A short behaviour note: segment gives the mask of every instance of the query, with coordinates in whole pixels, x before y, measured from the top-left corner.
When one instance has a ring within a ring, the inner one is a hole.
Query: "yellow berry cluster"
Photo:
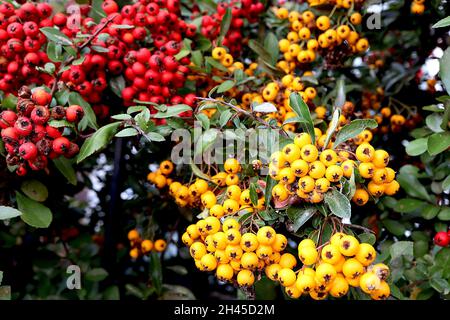
[[[323,15],[316,17],[312,11],[308,10],[302,12],[294,11],[289,11],[283,7],[276,9],[275,13],[278,18],[283,20],[288,18],[290,26],[290,30],[285,38],[279,41],[279,49],[283,53],[285,62],[283,65],[286,73],[291,73],[295,67],[297,63],[304,64],[312,62],[316,59],[318,53],[325,50],[332,51],[339,45],[346,41],[354,53],[367,51],[369,44],[367,38],[361,38],[354,26],[361,24],[362,18],[361,14],[357,12],[353,12],[353,0],[336,1],[336,8],[346,10],[347,14],[343,18],[333,20],[327,15]],[[289,62],[295,62],[293,65]]]
[[[331,296],[337,298],[345,296],[348,292],[350,287],[358,287],[372,298],[376,300],[385,299],[390,296],[390,288],[386,281],[389,275],[389,268],[381,263],[372,265],[376,257],[376,250],[369,243],[360,243],[355,237],[341,233],[335,233],[327,244],[317,248],[312,239],[303,239],[298,246],[298,256],[304,266],[298,271],[293,270],[296,264],[295,259],[290,268],[279,264],[272,264],[266,268],[266,275],[273,280],[278,280],[285,289],[286,293],[292,298],[299,298],[302,294],[307,295],[316,300],[321,300]]]
[[[357,147],[355,155],[357,160],[359,160],[358,170],[361,177],[365,179],[371,179],[367,186],[367,192],[364,188],[358,187],[352,199],[357,205],[365,205],[369,199],[369,194],[377,198],[385,194],[390,196],[395,194],[399,190],[400,186],[398,182],[395,180],[395,171],[387,166],[389,162],[389,155],[385,150],[381,149],[375,150],[371,144],[367,142],[363,142]]]
[[[422,15],[425,10],[425,4],[424,6],[425,0],[413,0],[411,4],[411,13],[418,15]]]
[[[291,268],[295,266],[296,258],[292,255],[288,253],[281,254],[286,247],[287,241],[285,236],[276,232],[271,226],[264,226],[259,229],[256,234],[252,232],[241,233],[241,227],[237,220],[233,218],[228,218],[224,220],[222,224],[218,218],[210,216],[187,227],[186,231],[182,236],[183,243],[189,247],[190,254],[195,261],[197,268],[202,271],[212,271],[216,270],[216,276],[219,280],[237,283],[240,286],[251,286],[255,281],[255,273],[261,273],[273,264],[281,265],[287,268]]]
[[[163,189],[167,184],[169,193],[180,207],[195,207],[208,210],[209,215],[218,218],[228,215],[232,215],[238,212],[251,212],[264,209],[264,195],[262,191],[258,189],[256,190],[258,198],[257,203],[253,204],[251,200],[249,188],[244,187],[244,183],[240,179],[239,174],[242,169],[238,160],[234,158],[228,158],[224,164],[224,170],[210,177],[211,184],[203,179],[198,178],[193,183],[183,184],[178,181],[173,181],[166,176],[172,171],[174,165],[169,161],[163,161],[158,169],[154,174],[153,182],[158,188]],[[158,173],[166,165],[170,166],[170,170],[163,170],[166,175]],[[161,183],[157,186],[157,182],[164,179],[169,180],[169,183]],[[159,174],[164,177],[158,179]]]
[[[276,151],[271,155],[269,165],[269,176],[279,182],[272,189],[272,196],[276,202],[282,203],[294,195],[306,202],[319,203],[323,200],[324,195],[333,184],[339,185],[342,177],[348,178],[352,176],[354,168],[358,166],[361,178],[372,180],[367,185],[368,193],[363,187],[358,187],[353,198],[354,202],[360,205],[366,204],[369,198],[369,194],[375,197],[379,197],[384,194],[392,195],[398,191],[400,185],[394,179],[396,174],[392,169],[387,167],[389,160],[389,154],[383,150],[375,150],[368,142],[373,136],[368,129],[354,139],[359,144],[354,155],[344,149],[337,151],[331,149],[333,143],[330,141],[328,146],[324,147],[326,136],[319,129],[315,128],[316,143],[312,144],[311,136],[307,133],[299,133],[294,139],[294,143],[287,144],[281,151]],[[356,160],[361,163],[356,164]]]
[[[142,239],[140,234],[138,230],[134,229],[128,232],[128,239],[130,243],[131,248],[129,254],[131,258],[136,259],[140,256],[147,254],[153,250],[157,252],[161,252],[165,250],[167,245],[166,241],[162,239],[158,239],[154,242],[148,239]]]

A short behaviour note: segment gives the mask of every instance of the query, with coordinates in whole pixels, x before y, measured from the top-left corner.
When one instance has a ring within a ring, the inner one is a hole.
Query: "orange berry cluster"
[[[140,234],[138,230],[134,229],[128,232],[128,239],[130,243],[131,248],[129,254],[131,258],[136,259],[140,256],[147,254],[153,250],[157,252],[161,252],[165,250],[167,245],[166,241],[162,239],[158,239],[153,242],[152,240],[148,239],[142,239]]]

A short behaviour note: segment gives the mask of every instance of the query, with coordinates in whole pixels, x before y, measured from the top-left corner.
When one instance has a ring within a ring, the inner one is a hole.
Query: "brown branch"
[[[268,122],[252,113],[245,110],[225,101],[217,100],[218,99],[208,98],[196,97],[196,99],[203,101],[207,101],[212,102],[219,103],[229,107],[237,112],[242,114],[260,123],[266,127],[275,130],[280,130],[281,134],[282,134],[286,137],[289,137],[287,133],[283,128],[273,125],[269,124]]]
[[[81,51],[89,45],[107,26],[110,22],[112,22],[117,15],[111,15],[85,42],[78,47],[77,48],[77,52],[75,56],[71,56],[70,58],[63,62],[61,64],[58,71],[55,76],[53,85],[51,91],[51,95],[54,96],[55,92],[56,92],[58,83],[62,74],[62,70],[68,65],[72,63]]]

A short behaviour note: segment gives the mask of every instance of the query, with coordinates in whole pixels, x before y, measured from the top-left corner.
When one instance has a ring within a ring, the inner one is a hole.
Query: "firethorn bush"
[[[392,0],[382,6],[363,0],[264,1],[260,0],[205,1],[161,0],[52,2],[16,0],[0,2],[0,297],[4,299],[307,299],[401,300],[448,299],[450,295],[450,55],[449,42],[450,15],[448,1]],[[67,271],[75,264],[82,273],[82,289],[67,289]]]

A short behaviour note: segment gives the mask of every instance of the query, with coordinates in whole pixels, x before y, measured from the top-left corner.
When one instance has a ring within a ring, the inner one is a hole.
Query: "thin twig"
[[[85,42],[78,47],[77,48],[77,54],[74,56],[72,56],[61,64],[57,73],[56,73],[54,81],[51,92],[51,95],[54,96],[55,92],[56,92],[58,83],[62,74],[62,70],[68,65],[72,63],[78,56],[78,52],[79,53],[86,47],[103,31],[110,22],[112,22],[117,15],[111,15]]]
[[[275,130],[280,130],[280,131],[285,137],[289,137],[287,133],[284,129],[274,125],[269,124],[268,122],[252,113],[225,101],[223,101],[211,98],[196,97],[197,99],[203,101],[207,101],[222,104],[229,107],[237,112],[242,114],[260,123],[266,127]]]

